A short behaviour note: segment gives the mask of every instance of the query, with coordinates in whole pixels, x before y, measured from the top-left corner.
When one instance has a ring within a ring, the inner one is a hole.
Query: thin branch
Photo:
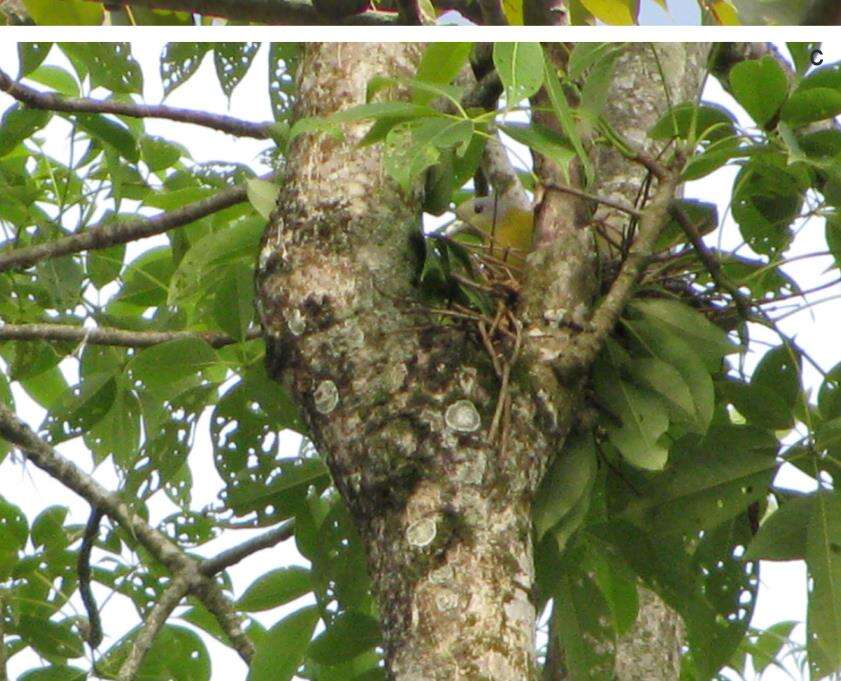
[[[260,139],[270,138],[271,122],[256,122],[246,121],[229,116],[213,114],[209,112],[162,105],[152,105],[91,98],[77,98],[67,97],[51,92],[43,92],[14,80],[0,68],[0,89],[30,108],[70,113],[99,113],[119,115],[137,118],[157,118],[198,125],[240,137],[250,137]]]
[[[77,560],[78,587],[83,604],[87,613],[88,623],[86,639],[92,649],[96,649],[102,641],[103,635],[99,610],[91,588],[91,570],[90,565],[91,553],[99,530],[100,522],[103,516],[103,511],[97,507],[92,507],[85,529]]]
[[[178,11],[228,19],[238,22],[253,22],[274,25],[328,25],[337,23],[351,25],[396,25],[400,23],[398,13],[372,10],[342,18],[337,20],[318,13],[310,2],[303,0],[109,0],[109,4],[150,9]],[[103,0],[86,0],[100,4]]]
[[[287,540],[294,535],[294,521],[289,521],[277,527],[218,554],[211,558],[205,560],[200,563],[199,568],[203,575],[212,576],[238,563],[258,551],[275,546],[279,543]]]
[[[704,242],[697,228],[678,205],[672,204],[671,211],[689,240],[701,261],[715,283],[719,288],[730,294],[741,317],[747,322],[751,316],[751,303],[747,298],[724,274],[721,269],[720,263]]]
[[[639,222],[638,234],[612,286],[593,314],[588,330],[574,337],[569,351],[559,358],[554,367],[563,375],[570,375],[586,370],[596,358],[605,340],[612,331],[632,293],[635,285],[642,273],[654,249],[655,242],[668,221],[671,213],[670,209],[679,183],[679,178],[675,172],[669,172],[664,181],[660,183],[651,201],[643,210]]]
[[[52,241],[0,253],[0,272],[15,268],[26,268],[44,260],[93,249],[100,249],[163,233],[171,229],[188,225],[202,218],[247,200],[247,192],[244,184],[225,189],[210,197],[188,204],[178,209],[161,213],[149,218],[141,218],[97,224],[86,230]],[[266,174],[261,179],[272,180],[275,174]]]
[[[596,195],[585,191],[573,186],[552,184],[543,185],[549,188],[553,189],[608,206],[625,213],[637,219],[642,218],[642,212],[634,207],[622,201],[616,200],[606,197]]]
[[[144,658],[151,647],[156,637],[173,611],[189,591],[191,586],[189,576],[179,574],[175,576],[166,588],[148,615],[141,629],[134,640],[127,656],[119,671],[117,681],[134,681]]]
[[[57,452],[5,406],[0,403],[0,436],[19,448],[32,463],[84,499],[92,506],[100,509],[116,522],[141,544],[149,553],[172,572],[174,576],[188,576],[191,581],[191,589],[214,615],[243,660],[249,663],[254,651],[254,645],[242,630],[239,618],[218,584],[211,578],[201,575],[198,568],[199,564],[166,536],[151,526],[115,493],[110,492],[92,477]]]
[[[0,324],[0,341],[11,340],[42,340],[46,341],[86,343],[92,345],[99,345],[138,348],[146,348],[176,339],[193,338],[202,339],[215,349],[240,342],[238,339],[217,332],[185,331],[136,331],[105,327],[85,327],[59,324],[45,323],[43,324]],[[251,328],[244,337],[249,340],[261,337],[262,331],[257,328]]]

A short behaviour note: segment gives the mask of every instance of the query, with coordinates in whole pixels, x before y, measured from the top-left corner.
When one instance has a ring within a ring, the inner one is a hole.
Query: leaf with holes
[[[703,438],[689,434],[671,446],[672,465],[665,474],[647,483],[640,491],[640,496],[627,507],[625,516],[661,535],[693,534],[703,530],[711,530],[723,522],[741,513],[752,503],[764,498],[778,467],[776,456],[778,441],[772,436],[750,426],[713,426]]]
[[[268,53],[269,65],[269,98],[275,121],[287,121],[291,115],[295,92],[294,76],[300,56],[301,48],[299,43],[280,43],[272,42]]]
[[[224,43],[215,43],[213,47],[214,53],[214,62],[217,78],[224,93],[229,98],[236,87],[246,75],[260,46],[258,42],[228,42]]]
[[[615,632],[610,624],[612,620],[610,609],[591,572],[583,573],[577,561],[569,560],[558,585],[553,612],[559,643],[564,653],[565,667],[569,670],[571,679],[577,681],[586,679],[608,681],[614,678]]]
[[[143,77],[141,67],[132,55],[130,43],[121,42],[88,42],[86,43],[58,43],[75,67],[81,79],[86,72],[90,77],[92,87],[105,87],[115,93],[130,94],[143,92]],[[84,65],[83,71],[77,66],[80,62]]]
[[[181,85],[194,75],[208,51],[212,49],[213,43],[170,42],[166,44],[160,59],[160,73],[163,84],[165,95],[169,95],[173,90]]]
[[[103,373],[90,376],[68,390],[51,409],[41,427],[47,431],[50,442],[56,444],[82,435],[104,418],[114,403],[117,390],[117,383],[113,373]]]

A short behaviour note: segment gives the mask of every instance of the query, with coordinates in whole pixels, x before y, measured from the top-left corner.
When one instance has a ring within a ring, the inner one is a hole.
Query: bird
[[[533,212],[501,195],[470,198],[460,204],[455,211],[457,218],[470,227],[479,231],[487,243],[489,254],[516,267],[522,267],[525,263],[525,258],[532,249],[534,223]]]

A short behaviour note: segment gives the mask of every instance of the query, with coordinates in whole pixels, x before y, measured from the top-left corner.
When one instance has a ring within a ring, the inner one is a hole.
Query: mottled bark
[[[489,436],[501,386],[490,357],[471,326],[441,322],[422,302],[414,283],[419,259],[411,241],[419,234],[420,206],[418,191],[402,192],[382,170],[382,151],[378,146],[356,147],[369,124],[346,125],[344,139],[310,133],[296,139],[289,150],[280,198],[260,255],[258,304],[266,335],[271,374],[299,401],[314,441],[326,460],[365,542],[384,629],[386,663],[390,678],[402,681],[472,680],[523,681],[535,673],[533,582],[530,501],[550,458],[561,448],[576,413],[581,385],[559,381],[550,365],[570,338],[571,321],[586,320],[595,290],[596,264],[585,210],[560,211],[560,192],[540,204],[541,238],[525,269],[522,298],[515,312],[522,329],[523,347],[510,374],[507,446]],[[367,83],[373,75],[407,76],[413,73],[422,48],[417,45],[306,45],[298,76],[298,116],[326,115],[365,101]],[[608,115],[635,142],[665,107],[650,48],[632,46],[620,63]],[[666,71],[676,99],[695,94],[703,48],[659,45],[667,54]],[[599,153],[600,187],[631,201],[641,179],[640,171],[606,153]],[[653,655],[668,664],[678,647],[680,629],[672,640],[652,642]],[[621,94],[628,105],[613,101]]]
[[[701,86],[710,48],[708,44],[679,43],[633,44],[620,56],[611,90],[607,98],[606,118],[622,136],[651,155],[656,155],[660,149],[647,138],[647,131],[667,110],[669,105],[696,99]],[[616,681],[673,681],[679,677],[681,647],[684,641],[683,625],[679,616],[665,605],[657,595],[646,589],[640,589],[640,612],[635,628],[618,641],[616,656]],[[635,203],[645,176],[644,167],[627,161],[613,148],[599,147],[596,157],[596,181],[594,190],[597,194]],[[600,205],[593,217],[618,230],[627,224],[628,218],[618,211]]]
[[[522,367],[512,372],[509,442],[504,455],[488,435],[500,387],[488,355],[469,327],[441,324],[421,303],[413,282],[417,262],[410,238],[418,233],[420,209],[416,195],[404,195],[383,175],[378,147],[355,148],[367,126],[347,126],[345,141],[313,135],[300,138],[289,152],[289,170],[261,258],[260,299],[275,374],[301,402],[315,442],[327,458],[334,477],[364,537],[383,620],[388,667],[393,679],[529,679],[535,662],[532,581],[530,501],[547,461],[563,440],[571,419],[571,395],[556,385],[542,386],[539,374],[525,368],[539,352],[527,342]],[[421,49],[413,45],[308,45],[299,74],[300,115],[326,114],[364,101],[367,81],[375,74],[411,74]]]

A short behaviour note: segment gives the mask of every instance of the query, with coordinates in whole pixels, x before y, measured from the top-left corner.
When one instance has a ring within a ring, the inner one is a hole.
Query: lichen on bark
[[[418,259],[411,240],[420,234],[420,187],[404,191],[384,172],[381,146],[357,146],[369,123],[346,124],[342,140],[326,134],[303,134],[288,148],[278,204],[264,238],[258,276],[258,306],[266,338],[270,372],[300,404],[314,442],[326,460],[364,542],[382,620],[388,677],[402,681],[472,680],[519,681],[532,678],[536,670],[534,583],[530,504],[549,460],[559,452],[574,420],[581,393],[581,378],[568,385],[550,367],[570,337],[570,319],[586,321],[595,290],[596,261],[582,211],[565,212],[547,202],[543,221],[566,220],[548,230],[527,264],[519,314],[524,344],[509,384],[510,416],[505,449],[490,434],[500,386],[485,349],[469,326],[444,323],[428,309],[415,286]],[[297,76],[297,116],[323,116],[365,102],[368,82],[374,75],[413,76],[423,47],[415,44],[310,44],[305,47]],[[611,174],[608,158],[598,164],[621,193],[631,175],[625,166]],[[650,69],[649,58],[631,46],[625,67]],[[676,76],[689,92],[690,79]],[[390,96],[407,97],[399,89]]]

